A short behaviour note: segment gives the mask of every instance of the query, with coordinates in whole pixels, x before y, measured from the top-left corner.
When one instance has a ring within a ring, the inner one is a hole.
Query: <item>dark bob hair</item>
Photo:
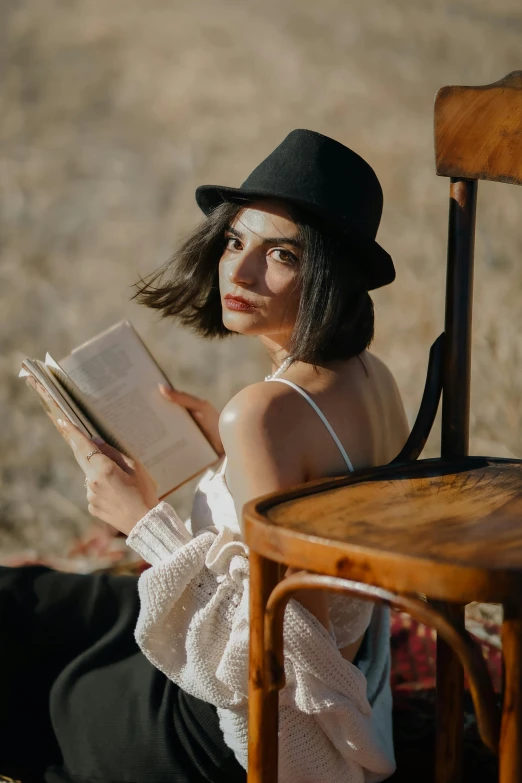
[[[327,361],[356,357],[372,343],[374,332],[374,310],[371,298],[352,258],[349,239],[300,207],[284,202],[290,216],[298,228],[298,235],[303,247],[296,287],[301,293],[296,321],[288,351],[297,360],[317,366]],[[132,298],[147,306],[160,311],[162,317],[173,317],[204,337],[224,337],[234,333],[223,326],[218,276],[218,264],[225,247],[225,232],[241,209],[252,202],[226,202],[220,205],[192,232],[172,258],[145,280],[140,279]]]

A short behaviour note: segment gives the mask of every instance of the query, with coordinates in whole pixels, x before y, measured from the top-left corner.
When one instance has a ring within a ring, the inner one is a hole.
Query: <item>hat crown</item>
[[[383,195],[378,178],[370,165],[355,152],[333,139],[311,130],[295,129],[256,167],[239,188],[211,185],[199,186],[196,191],[196,201],[206,215],[225,201],[245,203],[267,198],[278,199],[298,205],[321,218],[329,225],[343,233],[347,250],[347,259],[355,262],[369,291],[390,283],[396,278],[392,258],[375,240],[382,213]]]
[[[280,144],[258,165],[241,185],[241,189],[253,191],[271,191],[279,193],[280,197],[307,203],[326,217],[338,218],[354,226],[375,240],[382,213],[383,195],[379,181],[372,167],[355,152],[337,141],[317,132],[304,129],[297,129],[290,132]]]

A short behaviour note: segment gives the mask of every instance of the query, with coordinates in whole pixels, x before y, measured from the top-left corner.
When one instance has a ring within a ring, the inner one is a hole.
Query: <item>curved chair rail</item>
[[[283,656],[283,619],[287,602],[301,589],[318,589],[347,594],[358,598],[388,605],[406,612],[418,621],[433,628],[455,652],[468,676],[471,693],[475,707],[479,732],[484,743],[492,752],[498,753],[500,726],[500,717],[494,691],[484,658],[478,645],[469,634],[422,600],[394,594],[383,589],[341,578],[303,572],[287,577],[276,585],[267,602],[265,620],[267,686],[269,691],[280,690],[285,684]]]

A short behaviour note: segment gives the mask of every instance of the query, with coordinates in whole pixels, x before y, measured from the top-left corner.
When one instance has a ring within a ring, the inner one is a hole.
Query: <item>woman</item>
[[[0,725],[6,742],[0,757],[39,761],[47,781],[244,781],[247,761],[248,603],[248,553],[241,534],[241,507],[251,498],[315,479],[387,462],[400,451],[407,436],[407,423],[397,386],[385,365],[367,350],[373,336],[373,307],[368,291],[394,280],[393,261],[374,240],[382,211],[382,191],[372,168],[350,149],[316,132],[298,130],[291,132],[238,189],[209,186],[199,187],[195,196],[207,217],[166,267],[138,288],[137,299],[209,337],[238,333],[258,336],[272,361],[273,375],[240,391],[219,415],[208,403],[172,390],[162,389],[170,399],[189,408],[222,458],[219,468],[206,472],[196,491],[189,531],[169,504],[158,502],[154,483],[143,466],[131,461],[103,443],[96,446],[65,422],[62,429],[85,475],[90,513],[128,535],[127,543],[152,565],[138,580],[139,602],[132,578],[75,576],[38,568],[0,570],[0,616],[15,642],[0,660],[0,670],[9,674],[11,716]],[[350,598],[303,591],[287,608],[284,631],[287,684],[280,697],[280,781],[379,781],[393,772],[387,611]]]

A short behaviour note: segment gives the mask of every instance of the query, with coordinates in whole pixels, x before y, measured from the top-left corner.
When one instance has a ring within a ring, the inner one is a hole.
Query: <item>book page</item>
[[[26,378],[28,383],[38,394],[45,410],[62,435],[57,423],[58,418],[66,418],[79,428],[82,433],[90,438],[99,436],[98,431],[78,407],[67,391],[50,373],[47,367],[38,360],[25,359],[22,363],[22,368],[19,373],[19,377]]]
[[[87,418],[91,421],[96,430],[106,442],[127,456],[131,456],[130,452],[123,442],[120,441],[111,430],[107,429],[104,423],[90,405],[87,397],[83,395],[76,385],[66,373],[56,360],[47,352],[45,359],[45,365],[46,369],[60,386],[65,389],[71,399],[75,401],[77,407],[83,414]]]
[[[159,391],[158,384],[166,382],[166,378],[128,321],[123,321],[76,349],[71,354],[60,361],[59,365],[79,390],[85,407],[93,412],[105,429],[111,432],[125,447],[128,452],[142,462],[158,483],[158,495],[162,497],[216,461],[217,455],[187,411],[180,406],[166,400]]]

